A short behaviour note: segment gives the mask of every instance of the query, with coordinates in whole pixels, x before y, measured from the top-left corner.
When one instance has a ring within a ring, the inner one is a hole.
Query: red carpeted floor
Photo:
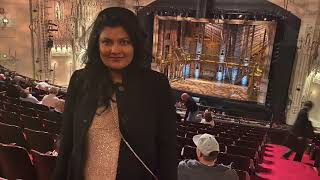
[[[283,159],[282,155],[288,148],[278,145],[268,144],[267,146],[266,144],[264,159],[262,164],[260,164],[258,176],[254,179],[259,180],[320,180],[320,175],[319,177],[317,171],[313,166],[312,168],[313,161],[310,160],[308,155],[304,154],[302,162],[296,162],[292,160],[295,154],[293,153],[289,160]]]

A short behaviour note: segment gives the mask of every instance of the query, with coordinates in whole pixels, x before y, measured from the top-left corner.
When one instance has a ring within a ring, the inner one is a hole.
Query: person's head
[[[305,101],[303,104],[303,108],[307,110],[308,111],[309,111],[313,108],[314,104],[312,101]]]
[[[29,91],[21,89],[20,90],[20,97],[23,98],[27,98],[29,94]]]
[[[55,106],[55,110],[59,112],[63,112],[64,110],[65,100],[61,99],[60,99],[56,102]]]
[[[213,135],[208,134],[204,133],[206,134],[202,134],[196,135],[193,137],[193,141],[195,144],[197,148],[196,152],[198,159],[201,163],[210,163],[215,162],[219,153],[219,144]]]
[[[56,87],[51,87],[49,90],[49,94],[52,94],[57,95],[59,91],[60,90]]]
[[[145,44],[146,36],[141,27],[140,26],[137,16],[131,11],[127,9],[119,7],[112,7],[101,10],[93,24],[93,28],[89,37],[88,47],[84,61],[87,68],[99,69],[107,67],[107,69],[116,71],[123,70],[128,67],[135,67],[142,66],[146,56],[146,51]]]
[[[211,112],[208,108],[207,111],[206,109],[203,115],[203,119],[204,118],[206,122],[211,122],[213,120]]]
[[[6,79],[5,75],[1,73],[0,75],[0,79],[1,81],[6,80]]]
[[[190,98],[190,95],[188,93],[184,93],[181,95],[181,99],[183,102],[187,102],[188,98]]]

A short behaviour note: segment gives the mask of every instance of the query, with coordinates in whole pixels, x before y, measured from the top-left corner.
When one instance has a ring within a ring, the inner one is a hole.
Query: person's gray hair
[[[57,87],[52,87],[49,89],[49,93],[52,94],[58,94],[59,90]]]

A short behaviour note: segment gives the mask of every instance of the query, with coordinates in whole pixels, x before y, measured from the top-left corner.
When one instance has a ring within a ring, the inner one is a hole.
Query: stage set
[[[245,14],[237,14],[237,19],[232,19],[232,16],[220,16],[214,19],[173,16],[165,16],[157,15],[154,17],[153,38],[153,59],[152,67],[157,70],[166,74],[170,81],[172,88],[179,90],[207,96],[212,96],[236,100],[257,102],[259,104],[265,104],[268,86],[268,78],[273,46],[277,23],[273,21],[240,20]]]
[[[157,0],[142,8],[138,12],[139,17],[146,32],[153,58],[149,61],[151,68],[166,74],[170,81],[174,98],[178,101],[182,92],[187,92],[194,97],[198,97],[202,105],[209,106],[235,116],[268,121],[284,121],[291,75],[296,53],[297,42],[300,26],[300,19],[288,11],[268,1],[235,0]]]

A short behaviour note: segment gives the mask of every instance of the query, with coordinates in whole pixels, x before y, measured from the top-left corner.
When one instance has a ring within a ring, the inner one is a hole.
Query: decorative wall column
[[[297,14],[300,15],[301,21],[301,25],[296,55],[296,59],[294,67],[291,78],[291,85],[289,91],[289,97],[287,111],[287,118],[286,123],[290,125],[294,123],[297,115],[301,107],[303,101],[307,100],[307,97],[303,96],[303,92],[304,86],[308,76],[312,72],[312,67],[316,59],[317,54],[319,45],[319,22],[320,14],[319,16],[320,6],[320,1],[316,2],[311,0],[304,8],[309,9],[304,11],[305,14],[301,14],[301,12],[297,10]],[[292,9],[297,9],[296,7]],[[297,6],[300,4],[296,4]]]

